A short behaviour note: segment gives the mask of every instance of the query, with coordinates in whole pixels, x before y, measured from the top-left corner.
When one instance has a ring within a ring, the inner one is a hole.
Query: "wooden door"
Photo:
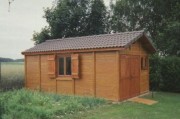
[[[139,95],[140,89],[140,61],[139,56],[123,55],[121,55],[121,65],[120,72],[121,70],[120,86],[120,97],[121,99],[119,100],[123,100]]]
[[[129,83],[130,87],[130,97],[132,97],[136,96],[140,94],[140,61],[139,56],[130,56],[129,60],[130,68],[130,85]]]

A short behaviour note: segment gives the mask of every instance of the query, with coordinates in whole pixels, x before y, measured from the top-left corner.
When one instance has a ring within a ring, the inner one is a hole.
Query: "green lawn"
[[[100,107],[100,108],[84,113],[79,113],[75,115],[67,117],[68,118],[87,119],[180,119],[180,94],[170,93],[157,92],[154,97],[153,99],[158,101],[158,103],[150,106],[147,105],[130,102],[125,102],[118,104],[112,104]],[[144,96],[145,98],[152,99],[150,94],[146,96]]]

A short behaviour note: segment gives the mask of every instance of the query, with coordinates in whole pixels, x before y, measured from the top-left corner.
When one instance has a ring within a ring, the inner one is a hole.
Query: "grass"
[[[158,102],[157,104],[149,106],[147,105],[137,103],[129,102],[125,102],[118,104],[112,104],[104,106],[101,107],[95,110],[83,113],[79,113],[75,115],[67,117],[69,118],[80,119],[146,119],[180,119],[180,94],[173,93],[169,93],[157,92],[154,97],[153,100],[157,100]],[[144,97],[150,99],[152,99],[150,94]]]
[[[58,119],[65,118],[66,115],[73,115],[77,113],[78,112],[83,112],[94,108],[106,103],[106,101],[102,99],[97,99],[88,97],[70,96],[51,94],[35,91],[31,91],[23,89],[19,90],[17,90],[5,92],[1,92],[0,101],[0,115],[2,119]]]
[[[25,90],[25,89],[12,91],[4,92],[0,92],[0,114],[3,119],[145,119],[143,118],[150,119],[180,119],[180,94],[176,93],[169,93],[159,92],[155,93],[153,100],[159,101],[158,103],[150,106],[148,105],[131,102],[128,101],[116,104],[111,104],[106,101],[102,99],[90,98],[91,97],[70,96],[51,94],[42,92]],[[151,95],[147,95],[143,97],[145,98],[152,99]]]
[[[24,83],[24,63],[22,62],[2,62],[1,65],[1,75],[0,90],[5,90],[3,91],[14,89],[18,89],[23,87]]]

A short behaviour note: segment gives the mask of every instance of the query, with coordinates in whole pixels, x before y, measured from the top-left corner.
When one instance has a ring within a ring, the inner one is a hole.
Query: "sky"
[[[31,40],[33,35],[34,31],[39,32],[43,27],[48,25],[45,18],[43,18],[44,12],[44,8],[51,7],[52,7],[53,3],[54,0],[14,0],[11,4],[10,8],[10,12],[7,10],[9,9],[8,0],[0,0],[0,57],[10,58],[15,59],[23,58],[23,55],[20,53],[23,51],[34,46],[34,42]],[[105,4],[108,5],[110,0],[104,0]]]

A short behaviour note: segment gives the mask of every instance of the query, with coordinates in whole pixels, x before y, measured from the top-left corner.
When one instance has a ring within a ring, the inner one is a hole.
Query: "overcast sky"
[[[15,59],[19,58],[23,58],[23,55],[21,55],[21,52],[29,48],[34,46],[34,42],[31,40],[33,32],[34,31],[40,31],[42,27],[46,26],[47,25],[46,20],[42,17],[44,14],[43,8],[52,7],[52,4],[54,0],[15,0],[13,1],[10,7],[10,12],[8,12],[8,0],[0,0],[0,57],[12,58]],[[104,0],[106,5],[108,4],[110,0]]]

